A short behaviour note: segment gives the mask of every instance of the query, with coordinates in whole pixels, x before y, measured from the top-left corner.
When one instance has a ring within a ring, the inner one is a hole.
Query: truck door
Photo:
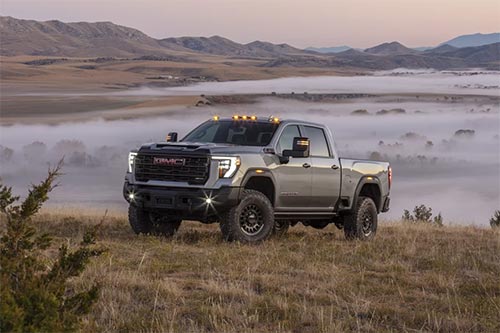
[[[277,199],[276,208],[293,211],[301,211],[310,206],[311,184],[312,177],[311,166],[311,160],[309,157],[305,158],[298,158],[290,157],[289,162],[285,164],[278,165],[275,171],[277,179]],[[276,151],[278,155],[282,156],[283,149],[292,149],[293,138],[302,136],[298,125],[287,125],[282,132],[278,140]]]
[[[340,193],[341,170],[338,156],[333,156],[334,149],[329,143],[324,129],[312,126],[303,126],[305,136],[310,139],[310,155],[311,159],[312,183],[310,207],[318,208],[316,210],[330,210],[334,208],[336,203],[339,199]]]

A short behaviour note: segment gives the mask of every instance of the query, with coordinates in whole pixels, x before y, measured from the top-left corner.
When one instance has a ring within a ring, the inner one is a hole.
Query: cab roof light
[[[218,115],[214,115],[213,118],[214,121],[216,121],[220,120],[220,117]]]
[[[245,120],[243,121],[249,120],[256,121],[257,119],[258,118],[254,115],[250,116],[246,115],[233,115],[232,118],[234,121],[241,120]]]
[[[271,116],[269,119],[269,121],[275,123],[279,123],[280,121],[281,120],[277,117]]]

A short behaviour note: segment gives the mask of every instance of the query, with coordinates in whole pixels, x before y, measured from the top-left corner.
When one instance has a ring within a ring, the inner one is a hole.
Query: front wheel
[[[128,215],[129,223],[134,233],[139,234],[148,234],[153,230],[153,225],[150,218],[149,213],[138,207],[134,205],[130,205],[128,211]]]
[[[148,212],[134,205],[130,205],[128,213],[129,222],[133,231],[137,234],[150,234],[166,236],[168,237],[173,236],[178,229],[182,221],[179,219],[172,218]]]
[[[161,215],[153,213],[150,213],[150,219],[152,223],[153,227],[153,234],[161,236],[171,237],[176,233],[180,226],[182,220],[169,216]]]
[[[220,226],[223,237],[226,241],[237,241],[247,243],[253,243],[262,241],[266,239],[272,234],[274,226],[274,213],[273,208],[268,198],[261,192],[253,190],[244,190],[241,202],[236,206],[232,208],[225,214],[221,217]]]
[[[350,214],[344,217],[344,223],[343,225],[345,237],[349,240],[359,239],[360,240],[368,240],[373,238],[376,234],[378,221],[377,210],[375,203],[370,197],[359,197],[353,212]]]

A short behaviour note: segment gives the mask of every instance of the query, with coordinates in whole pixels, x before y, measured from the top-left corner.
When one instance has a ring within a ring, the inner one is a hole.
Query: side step
[[[331,212],[298,212],[290,211],[292,212],[282,211],[278,211],[280,212],[275,212],[274,215],[275,219],[299,220],[303,220],[305,219],[309,220],[316,219],[327,219],[332,218],[339,215],[337,213]]]

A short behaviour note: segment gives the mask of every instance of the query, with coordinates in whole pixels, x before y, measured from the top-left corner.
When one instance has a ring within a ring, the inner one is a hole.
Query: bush
[[[424,206],[423,204],[419,206],[415,206],[413,210],[413,214],[411,214],[406,208],[403,213],[402,219],[407,222],[418,223],[425,223],[432,224],[438,226],[443,226],[443,219],[441,213],[440,213],[432,219],[432,208]]]
[[[80,316],[89,312],[91,305],[97,300],[99,289],[97,283],[87,290],[76,292],[69,286],[69,279],[81,274],[91,258],[100,255],[104,250],[96,247],[95,240],[97,226],[86,232],[80,245],[72,251],[67,244],[60,245],[57,257],[51,261],[47,260],[44,251],[50,247],[52,242],[48,234],[38,234],[31,219],[48,199],[48,195],[56,185],[54,183],[60,174],[61,162],[55,169],[49,169],[47,178],[38,185],[33,185],[24,201],[18,204],[19,197],[12,194],[12,189],[0,183],[0,209],[6,225],[0,239],[0,332],[59,332],[75,330]]]
[[[489,221],[492,228],[500,228],[500,210],[496,210],[494,214],[490,219]]]

